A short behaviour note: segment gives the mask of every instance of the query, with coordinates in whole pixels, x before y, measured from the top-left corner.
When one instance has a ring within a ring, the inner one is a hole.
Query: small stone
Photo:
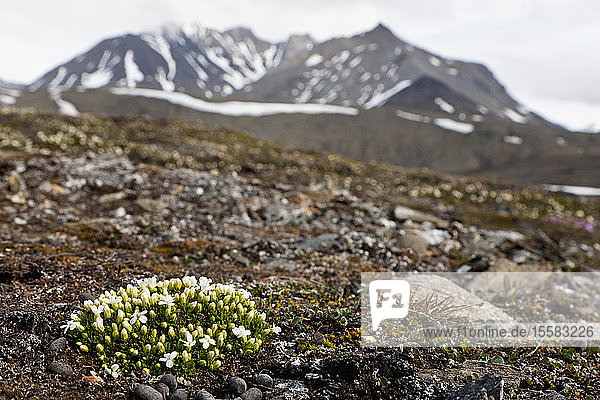
[[[127,194],[122,191],[118,191],[120,192],[116,192],[103,195],[98,198],[98,202],[101,203],[105,203],[117,201],[123,199],[127,197]]]
[[[230,391],[236,395],[240,395],[245,392],[246,392],[247,386],[246,382],[241,378],[235,376],[228,379],[227,385]]]
[[[118,207],[114,212],[115,217],[118,218],[122,218],[126,216],[127,214],[127,212],[125,208],[123,207]]]
[[[408,234],[401,237],[398,241],[398,243],[401,247],[413,249],[416,253],[421,254],[425,254],[428,248],[428,244],[427,240],[422,237],[417,235]]]
[[[28,221],[20,217],[15,217],[13,222],[17,225],[26,225]]]
[[[138,400],[164,400],[162,394],[150,386],[138,384],[134,389],[134,398]]]
[[[295,248],[302,250],[313,250],[318,248],[323,245],[327,245],[334,241],[339,235],[329,233],[331,234],[323,234],[303,241],[298,244]]]
[[[141,198],[136,200],[136,204],[141,208],[148,212],[155,213],[159,213],[163,211],[166,207],[166,206],[162,201],[158,200],[143,198]]]
[[[51,362],[48,367],[48,369],[51,373],[61,375],[59,376],[65,377],[69,377],[73,376],[74,372],[71,366],[63,362]]]
[[[206,390],[202,389],[197,392],[195,396],[195,400],[215,400],[214,396]]]
[[[95,300],[95,298],[92,294],[85,292],[80,294],[79,299],[80,302],[83,303],[88,300],[93,301]]]
[[[186,390],[182,389],[177,389],[169,398],[169,400],[188,400],[188,393]]]
[[[256,378],[256,383],[257,385],[266,389],[270,389],[272,388],[274,383],[273,378],[269,375],[264,373],[260,373]]]
[[[164,399],[168,398],[168,397],[170,393],[169,387],[165,384],[161,382],[159,382],[155,384],[154,383],[153,388],[157,391],[162,395]]]
[[[260,389],[256,388],[251,388],[246,391],[240,396],[242,400],[262,400],[262,393]]]
[[[51,343],[49,347],[49,351],[55,353],[64,351],[67,347],[67,340],[65,337],[61,337],[57,339],[56,339]]]
[[[159,382],[164,384],[169,388],[170,392],[170,393],[174,393],[176,391],[177,387],[177,381],[176,377],[171,374],[165,374],[160,380]]]
[[[38,189],[44,192],[49,193],[53,195],[62,195],[70,193],[71,192],[67,189],[57,184],[52,183],[48,181],[44,181],[39,185]]]

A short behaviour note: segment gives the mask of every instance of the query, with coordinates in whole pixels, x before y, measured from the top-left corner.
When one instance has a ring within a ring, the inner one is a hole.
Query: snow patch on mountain
[[[364,104],[364,109],[370,109],[374,107],[378,107],[385,103],[388,99],[398,93],[407,88],[412,84],[412,80],[403,80],[398,83],[393,87],[387,90],[380,92],[376,91],[372,96],[370,100]]]
[[[55,88],[49,88],[48,91],[50,97],[57,105],[61,114],[69,116],[75,117],[79,115],[79,113],[75,106],[71,103],[61,98],[61,93],[59,89]]]
[[[184,93],[149,89],[117,88],[112,88],[110,92],[117,95],[138,96],[159,99],[168,101],[168,102],[204,112],[236,116],[261,116],[279,114],[299,113],[304,114],[331,114],[354,115],[358,115],[358,110],[354,108],[324,104],[305,104],[283,103],[266,103],[234,101],[228,102],[208,102],[191,96]]]
[[[581,196],[600,196],[600,188],[582,186],[564,185],[554,185],[544,185],[544,188],[549,191],[556,192],[562,192],[576,195]]]
[[[527,118],[523,116],[514,110],[509,108],[504,108],[503,113],[511,120],[516,123],[523,124],[527,123]]]
[[[431,122],[431,118],[427,116],[424,116],[408,112],[399,109],[395,111],[395,115],[401,118],[416,122],[430,123]]]
[[[2,94],[0,94],[0,103],[4,104],[11,105],[16,103],[16,98],[13,96]]]
[[[125,55],[124,60],[124,65],[126,76],[126,81],[127,87],[134,88],[138,82],[143,81],[144,77],[143,73],[140,70],[138,66],[135,62],[135,59],[133,50],[128,50]]]
[[[91,73],[83,73],[81,76],[81,84],[84,88],[91,89],[100,88],[109,84],[113,76],[113,67],[120,62],[120,56],[111,57],[111,53],[107,50],[105,50],[99,62],[96,70]],[[52,86],[51,82],[50,86]]]
[[[444,129],[455,131],[464,134],[470,134],[474,130],[474,126],[469,123],[460,122],[447,118],[435,118],[434,123],[438,126]]]
[[[443,99],[439,97],[438,97],[434,99],[434,103],[438,106],[439,106],[441,110],[445,112],[450,114],[454,113],[455,109],[454,107]]]
[[[512,135],[508,135],[503,137],[503,141],[508,144],[517,145],[519,145],[523,144],[523,140],[520,136]]]
[[[315,66],[319,64],[323,61],[323,56],[319,54],[313,54],[309,57],[308,57],[304,63],[305,66],[307,67],[311,67]]]

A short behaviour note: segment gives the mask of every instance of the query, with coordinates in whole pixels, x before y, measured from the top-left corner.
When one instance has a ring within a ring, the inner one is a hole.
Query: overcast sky
[[[154,29],[163,24],[196,21],[208,27],[220,29],[243,25],[252,28],[259,37],[272,40],[283,40],[291,33],[308,33],[319,40],[362,32],[382,22],[404,40],[446,57],[483,62],[519,101],[552,120],[580,129],[593,125],[600,130],[600,0],[273,0],[99,0],[22,0],[3,2],[0,16],[0,79],[29,83],[51,68],[86,50],[101,39],[113,35]]]

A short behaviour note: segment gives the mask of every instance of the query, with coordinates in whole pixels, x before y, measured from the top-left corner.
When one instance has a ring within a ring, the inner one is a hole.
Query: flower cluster
[[[193,375],[199,368],[218,369],[227,356],[256,352],[270,335],[281,331],[278,327],[267,325],[265,313],[258,312],[249,292],[229,285],[213,284],[209,278],[186,277],[160,281],[155,278],[144,279],[117,291],[108,291],[93,301],[85,301],[83,311],[75,312],[62,328],[81,351],[94,354],[100,361],[107,374],[116,377],[120,374],[143,370],[156,374],[171,370]]]

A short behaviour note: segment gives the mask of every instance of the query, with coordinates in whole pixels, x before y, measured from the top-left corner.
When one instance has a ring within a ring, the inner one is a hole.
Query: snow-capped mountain
[[[447,59],[415,47],[400,39],[382,25],[360,35],[317,43],[308,35],[293,35],[286,42],[272,43],[258,38],[247,28],[238,28],[221,32],[194,24],[180,27],[164,27],[156,32],[125,35],[104,40],[88,51],[53,69],[28,87],[31,92],[46,88],[50,92],[108,87],[157,89],[166,92],[182,92],[206,100],[222,100],[227,99],[268,102],[332,104],[369,109],[385,106],[392,106],[404,110],[445,114],[457,121],[479,122],[488,116],[509,120],[521,124],[544,121],[513,99],[484,65]]]
[[[17,99],[20,95],[24,85],[17,84],[1,80],[0,78],[0,104],[12,105],[16,103]]]
[[[164,27],[156,32],[135,35],[129,34],[104,40],[88,51],[53,69],[29,86],[31,91],[48,88],[67,90],[74,88],[94,89],[107,86],[152,88],[168,91],[180,91],[206,98],[225,97],[257,80],[287,57],[294,57],[302,46],[312,45],[312,39],[293,37],[286,43],[273,44],[259,39],[248,29],[236,28],[222,33],[196,25],[188,25],[180,28]]]

